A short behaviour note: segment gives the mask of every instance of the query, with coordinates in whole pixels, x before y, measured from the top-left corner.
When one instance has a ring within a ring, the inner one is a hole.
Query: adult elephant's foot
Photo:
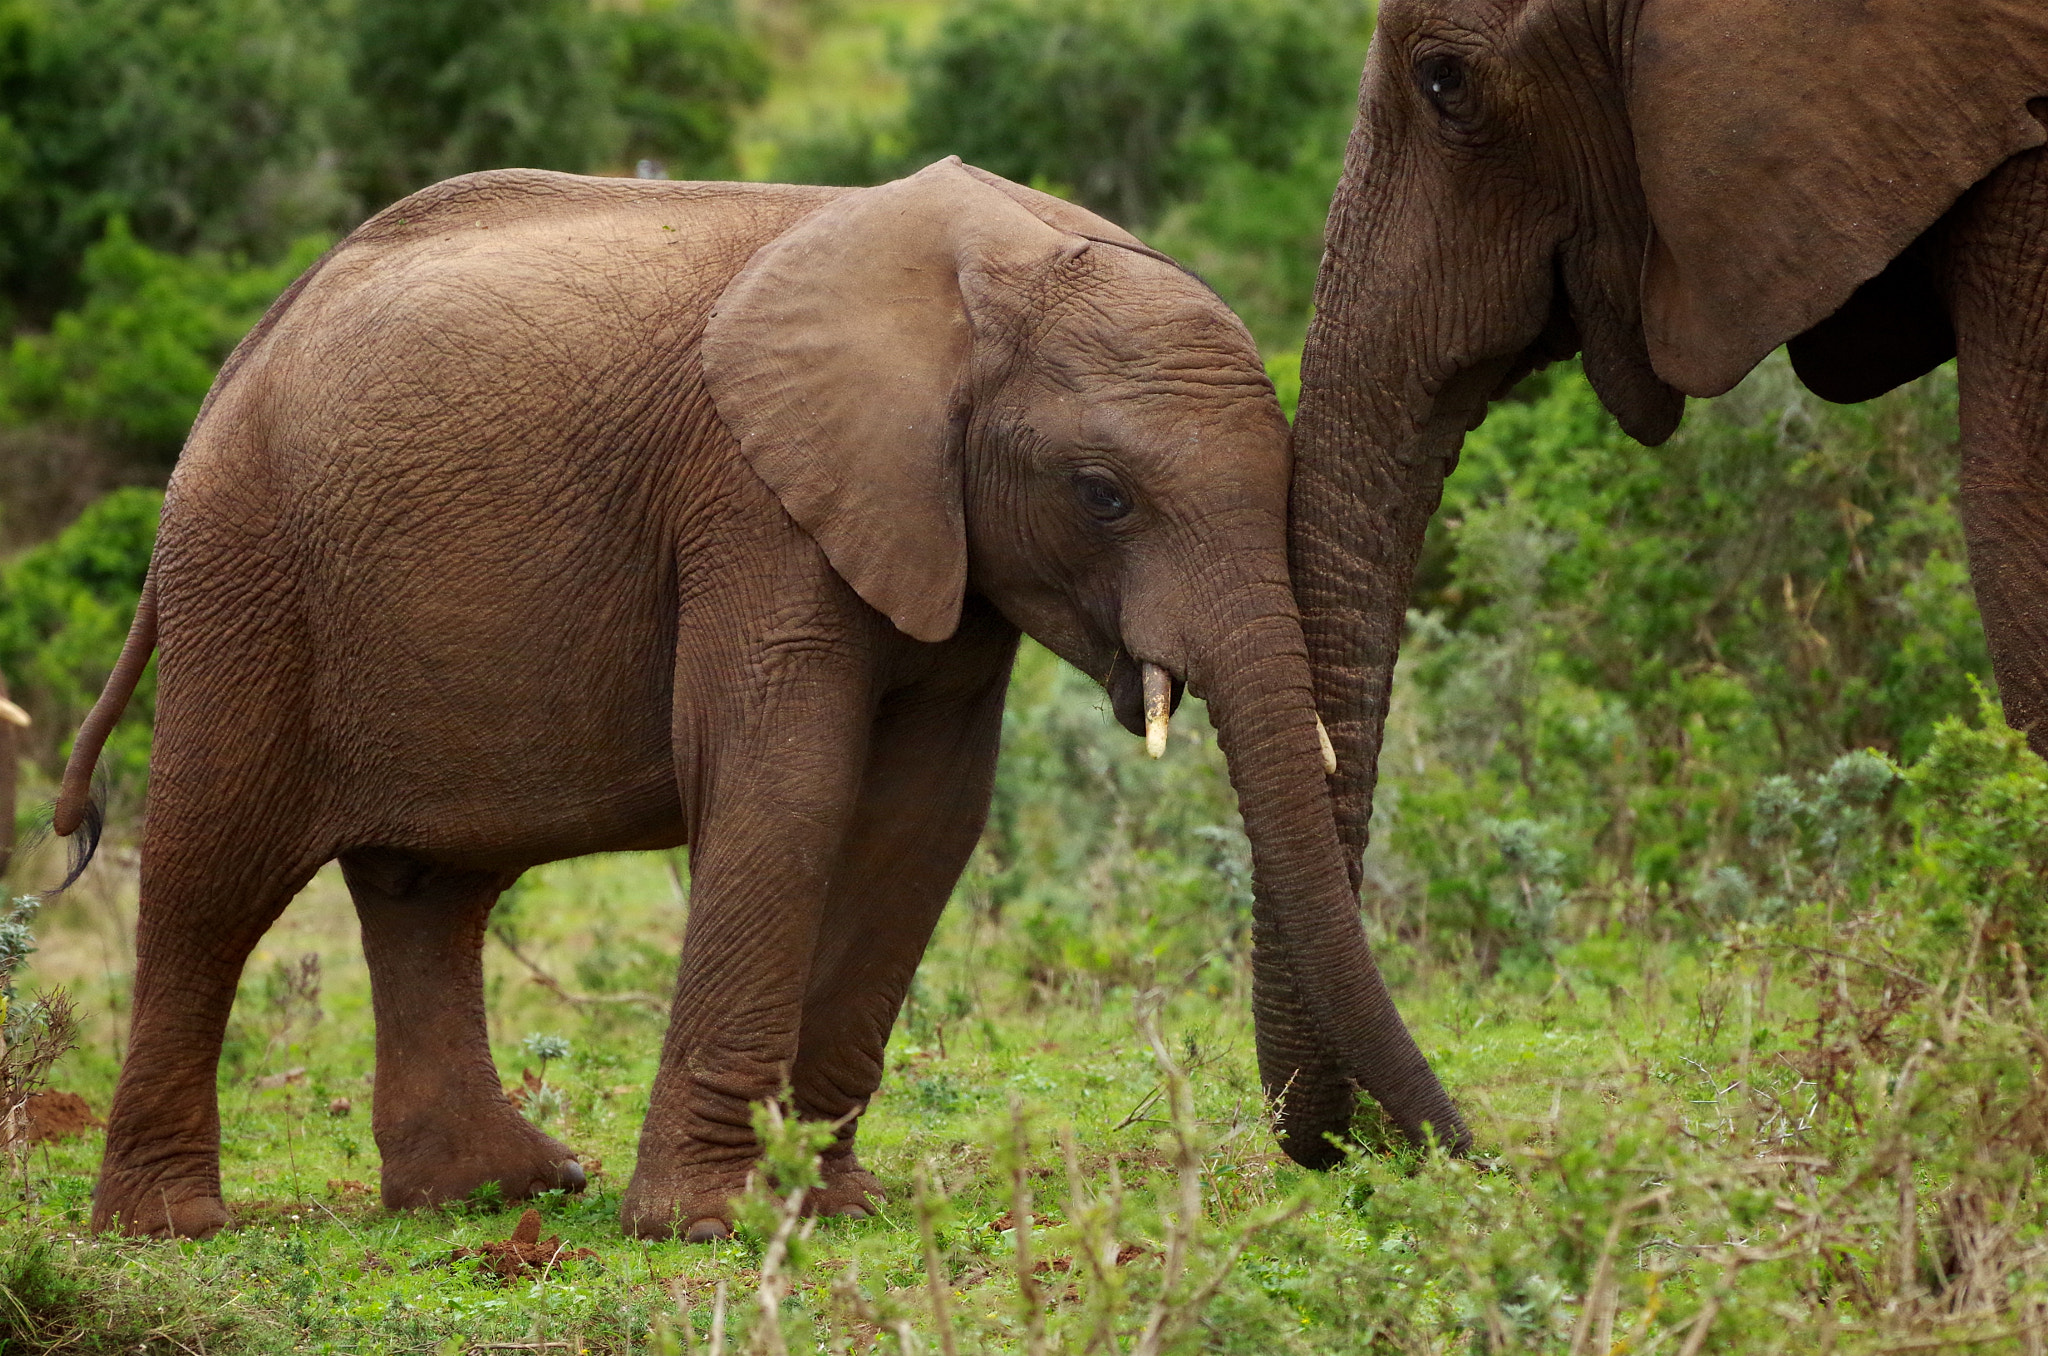
[[[403,1131],[379,1132],[377,1138],[382,1159],[381,1194],[385,1208],[398,1209],[432,1206],[466,1198],[485,1184],[496,1183],[505,1201],[521,1200],[552,1190],[582,1191],[587,1177],[573,1150],[534,1127],[508,1106],[503,1114],[458,1127],[443,1124],[409,1134]]]
[[[130,1237],[206,1239],[225,1226],[229,1219],[220,1191],[217,1168],[181,1165],[174,1160],[144,1170],[105,1166],[93,1195],[92,1228],[97,1232],[116,1232]]]
[[[651,1239],[679,1238],[689,1242],[711,1242],[731,1237],[735,1200],[746,1194],[752,1163],[699,1165],[662,1172],[651,1172],[643,1162],[621,1202],[621,1227],[628,1236]]]
[[[823,1183],[808,1195],[805,1204],[806,1213],[831,1217],[865,1218],[875,1213],[877,1207],[886,1202],[887,1196],[877,1178],[860,1164],[850,1146],[842,1148],[836,1146],[821,1156],[820,1167]]]

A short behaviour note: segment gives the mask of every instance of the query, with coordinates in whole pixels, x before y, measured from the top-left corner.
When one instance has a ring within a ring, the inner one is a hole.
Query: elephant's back
[[[247,664],[265,663],[254,613],[285,619],[307,675],[310,733],[347,787],[428,789],[457,781],[513,806],[541,782],[559,791],[563,804],[538,816],[578,821],[620,794],[641,808],[618,812],[623,823],[674,797],[669,726],[677,601],[674,552],[710,518],[728,531],[783,527],[772,497],[747,475],[704,392],[694,353],[706,311],[752,251],[841,190],[607,181],[520,171],[466,176],[394,205],[342,243],[264,323],[219,382],[172,480],[160,557],[166,662],[249,651]],[[234,632],[205,599],[227,579],[248,581]],[[417,805],[389,810],[408,824],[435,818]],[[382,801],[357,808],[365,823],[385,814]],[[460,776],[424,776],[428,763]]]
[[[684,445],[701,397],[694,352],[710,305],[755,250],[846,189],[602,179],[540,171],[509,170],[467,175],[425,189],[371,218],[298,281],[229,361],[203,411],[175,475],[181,512],[224,497],[244,516],[258,484],[280,514],[322,520],[383,511],[379,486],[403,484],[418,495],[498,503],[546,488],[562,496],[602,494],[608,479],[644,470],[647,456]]]

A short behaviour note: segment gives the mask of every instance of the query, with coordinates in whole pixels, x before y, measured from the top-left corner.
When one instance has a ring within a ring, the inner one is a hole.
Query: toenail
[[[728,1239],[731,1235],[730,1227],[723,1221],[716,1218],[703,1218],[690,1225],[685,1236],[685,1241],[692,1243],[703,1243]]]
[[[865,1219],[870,1217],[870,1211],[859,1205],[849,1204],[835,1212],[837,1217],[848,1219]]]
[[[586,1172],[575,1158],[563,1162],[560,1166],[560,1185],[562,1189],[572,1192],[580,1192],[585,1188],[587,1181]]]

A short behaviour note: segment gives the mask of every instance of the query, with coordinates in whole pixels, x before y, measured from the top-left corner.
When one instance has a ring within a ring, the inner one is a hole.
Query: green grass
[[[451,1251],[509,1236],[519,1209],[488,1200],[390,1215],[375,1205],[366,982],[340,884],[325,875],[294,905],[250,968],[221,1074],[231,1229],[204,1243],[136,1244],[84,1233],[97,1138],[35,1148],[0,1195],[0,1351],[476,1351],[548,1341],[599,1351],[705,1349],[723,1283],[727,1350],[859,1350],[938,1349],[934,1276],[957,1351],[1031,1351],[1036,1320],[1048,1351],[1135,1350],[1163,1322],[1169,1350],[1351,1352],[2031,1351],[2048,1302],[2048,1254],[2032,1163],[2048,1145],[2048,1078],[2019,936],[1993,912],[1884,910],[1816,877],[1799,906],[1708,940],[1684,937],[1642,896],[1591,901],[1545,962],[1511,958],[1492,973],[1400,940],[1382,946],[1406,1013],[1475,1124],[1479,1153],[1466,1163],[1382,1149],[1330,1175],[1303,1172],[1274,1151],[1255,1079],[1243,957],[1229,946],[1227,889],[1192,916],[1155,906],[1105,868],[1054,887],[1093,907],[1052,961],[1033,921],[991,911],[989,861],[971,872],[890,1047],[887,1079],[863,1125],[864,1154],[892,1197],[874,1220],[821,1222],[788,1261],[770,1262],[782,1216],[764,1194],[736,1241],[709,1246],[626,1241],[615,1223],[662,1021],[640,994],[662,992],[683,915],[675,860],[642,854],[562,863],[536,872],[507,903],[507,933],[560,993],[494,940],[489,958],[494,1045],[509,1082],[534,1065],[524,1039],[554,1034],[571,1049],[546,1069],[548,1128],[603,1164],[588,1193],[540,1200],[545,1232],[596,1254],[508,1284]],[[112,1081],[128,877],[117,853],[76,896],[46,913],[34,984],[69,980],[88,1006],[88,1038],[57,1078],[104,1109]],[[1035,1197],[1033,1304],[1021,1299],[1010,1213],[1020,1175]],[[1190,717],[1168,761],[1190,778],[1214,767],[1213,739]],[[1024,697],[1072,705],[1073,693],[1035,657],[1019,680]],[[319,956],[318,1017],[293,975]],[[786,1284],[772,1340],[757,1296]],[[1135,745],[1109,733],[1101,756],[1140,761]],[[302,1067],[303,1080],[265,1089],[255,1081]],[[1217,944],[1189,964],[1190,930]],[[1141,1032],[1154,1012],[1164,1060]]]

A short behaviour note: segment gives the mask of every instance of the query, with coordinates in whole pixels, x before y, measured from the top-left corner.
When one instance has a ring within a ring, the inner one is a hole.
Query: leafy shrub
[[[913,68],[906,124],[913,147],[934,154],[954,153],[1009,178],[1060,185],[1081,201],[1133,225],[1150,220],[1166,202],[1192,194],[1212,164],[1228,160],[1271,171],[1291,166],[1303,128],[1333,108],[1342,108],[1355,84],[1359,34],[1368,20],[1365,6],[1340,0],[1262,0],[1251,4],[1204,0],[1148,0],[1141,4],[1097,0],[975,0],[954,10]]]
[[[2023,734],[2010,728],[1987,697],[1972,721],[1956,715],[1938,722],[1927,753],[1903,774],[1911,795],[1904,817],[1912,835],[1903,850],[1897,893],[1904,909],[1925,919],[1936,935],[1931,948],[1953,959],[1975,929],[1992,945],[1976,958],[1987,968],[2002,974],[2011,962],[2036,975],[2048,972],[2048,766],[2030,750]],[[2006,955],[2006,946],[2017,947],[2018,956]]]
[[[1990,665],[1969,592],[1953,497],[1954,383],[1946,371],[1861,408],[1826,407],[1803,393],[1775,359],[1730,397],[1701,407],[1666,449],[1644,450],[1620,434],[1573,367],[1537,380],[1472,434],[1430,534],[1390,730],[1373,863],[1378,908],[1394,926],[1471,944],[1481,956],[1541,946],[1541,930],[1517,921],[1499,825],[1526,820],[1561,855],[1553,879],[1582,929],[1624,915],[1665,928],[1715,927],[1829,874],[1857,871],[1834,834],[1852,780],[1873,766],[1861,747],[1911,762],[1928,748],[1943,717],[1968,708]]]
[[[129,630],[153,547],[162,494],[135,487],[105,496],[55,539],[25,553],[0,571],[0,664],[17,699],[33,713],[36,723],[31,734],[40,761],[51,776],[78,724],[97,697]],[[144,678],[100,760],[100,766],[122,794],[136,793],[146,772],[155,687],[153,666]]]
[[[322,252],[324,239],[303,239],[277,264],[253,266],[205,251],[182,256],[158,252],[138,240],[118,217],[85,256],[82,275],[87,291],[81,307],[58,315],[49,333],[17,337],[0,372],[0,413],[14,420],[54,421],[94,431],[167,466],[179,449],[221,362],[280,292]]]
[[[126,218],[139,237],[158,249],[238,249],[271,256],[300,233],[338,224],[347,204],[324,153],[336,140],[335,119],[347,95],[338,44],[323,27],[330,9],[259,0],[11,0],[0,8],[0,294],[36,321],[77,300],[78,269],[113,217]]]
[[[1331,192],[1340,172],[1349,119],[1341,104],[1333,112],[1310,121],[1299,129],[1296,149],[1288,162],[1274,169],[1235,159],[1218,160],[1206,169],[1197,195],[1168,207],[1147,235],[1148,241],[1200,274],[1244,320],[1267,353],[1294,351],[1293,392],[1299,394],[1298,350],[1307,329]],[[1282,401],[1291,417],[1294,409],[1293,393]]]
[[[768,72],[763,52],[739,30],[731,5],[717,0],[657,0],[634,7],[595,7],[586,0],[358,0],[352,22],[355,44],[351,75],[361,133],[360,145],[347,149],[353,178],[366,206],[375,207],[449,175],[482,168],[521,166],[581,171],[621,167],[642,156],[702,171],[722,164],[734,131],[736,111],[765,93]]]
[[[304,233],[342,231],[369,210],[444,176],[516,164],[581,172],[624,169],[643,156],[701,172],[725,164],[738,112],[766,91],[767,61],[726,0],[655,0],[616,6],[581,0],[370,0],[292,5],[280,0],[7,0],[0,12],[0,328],[37,323],[79,300],[83,257],[114,217],[126,219],[139,240],[158,250],[213,249],[275,259]]]

